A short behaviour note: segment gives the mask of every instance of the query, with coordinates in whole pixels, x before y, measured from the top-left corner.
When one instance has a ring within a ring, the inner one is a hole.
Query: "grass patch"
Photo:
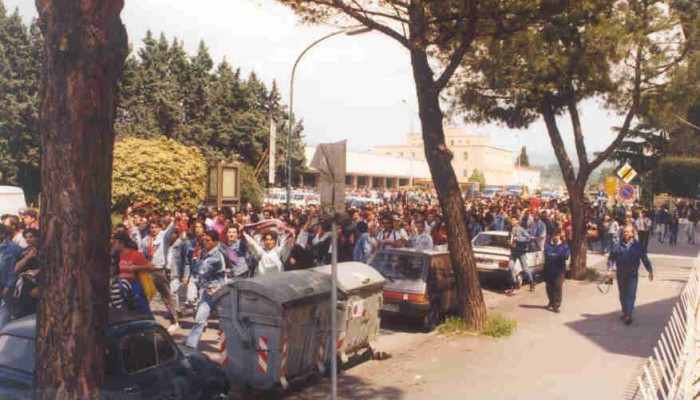
[[[510,336],[515,330],[517,326],[517,321],[500,314],[493,314],[488,316],[484,328],[481,333],[481,335],[496,338],[501,338]]]
[[[596,268],[592,268],[588,267],[585,272],[585,276],[584,277],[586,281],[591,282],[596,282],[600,280],[601,276],[599,272]]]
[[[443,323],[437,329],[437,333],[445,335],[468,333],[495,338],[502,338],[510,336],[515,330],[517,326],[517,322],[513,319],[497,313],[487,315],[483,330],[477,333],[467,322],[460,318],[454,317],[447,317]]]

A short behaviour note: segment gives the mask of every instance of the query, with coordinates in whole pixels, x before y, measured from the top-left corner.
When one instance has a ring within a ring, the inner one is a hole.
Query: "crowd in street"
[[[157,212],[147,204],[136,204],[124,211],[123,222],[114,227],[111,238],[112,250],[110,305],[152,316],[151,302],[157,292],[170,320],[169,332],[174,333],[180,329],[179,321],[186,309],[194,309],[194,324],[185,343],[196,349],[212,310],[212,296],[226,281],[313,267],[330,263],[332,228],[317,205],[295,206],[289,212],[284,205],[266,205],[256,208],[249,204],[239,209],[223,208]],[[532,291],[536,283],[523,254],[533,246],[545,254],[545,277],[550,310],[558,312],[562,302],[562,284],[570,252],[568,244],[573,236],[569,203],[564,200],[525,199],[510,195],[465,200],[466,219],[464,223],[471,239],[483,231],[509,231],[511,250],[509,267],[512,277],[511,287],[505,292],[511,294],[515,288],[514,266],[519,262]],[[368,262],[379,249],[410,248],[421,250],[447,250],[447,225],[434,192],[427,190],[388,190],[352,189],[347,195],[379,198],[383,202],[368,202],[359,207],[349,205],[338,227],[338,260]],[[610,266],[629,265],[629,276],[635,275],[641,261],[651,271],[646,254],[646,247],[653,232],[657,232],[659,242],[668,239],[672,245],[678,241],[680,220],[688,221],[687,240],[693,242],[699,213],[693,207],[682,203],[645,210],[640,207],[600,202],[590,202],[586,210],[589,247],[599,247],[603,253],[609,253]],[[0,327],[10,320],[36,311],[38,263],[38,212],[26,209],[20,216],[4,215],[0,227],[0,285],[3,301],[0,311]],[[618,275],[624,316],[631,319],[637,282]],[[631,242],[636,261],[628,259]]]

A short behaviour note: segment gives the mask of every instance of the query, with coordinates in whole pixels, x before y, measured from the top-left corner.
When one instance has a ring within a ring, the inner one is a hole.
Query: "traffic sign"
[[[606,177],[605,186],[605,192],[606,192],[608,196],[615,196],[615,195],[617,188],[617,179],[612,176],[608,176],[610,177]]]
[[[628,164],[630,163],[625,163],[617,172],[617,176],[621,179],[626,183],[630,182],[637,176],[637,172]]]
[[[621,200],[626,201],[630,201],[634,199],[635,195],[635,190],[633,186],[628,184],[625,184],[620,187],[618,191],[618,195]]]

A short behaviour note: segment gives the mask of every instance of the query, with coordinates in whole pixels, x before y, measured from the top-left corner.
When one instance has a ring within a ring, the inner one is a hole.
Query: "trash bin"
[[[341,362],[346,363],[350,357],[365,349],[372,349],[377,337],[380,325],[380,311],[382,307],[385,280],[379,272],[370,266],[359,262],[338,263],[338,314],[337,319],[338,329],[337,352]],[[313,268],[331,276],[331,265]]]
[[[318,373],[323,373],[330,360],[328,348],[330,341],[330,298],[331,282],[329,276],[318,271],[306,270],[265,275],[260,277],[230,282],[215,294],[213,302],[220,316],[222,363],[222,367],[233,383],[245,390],[269,390],[281,386],[284,390],[290,382]]]

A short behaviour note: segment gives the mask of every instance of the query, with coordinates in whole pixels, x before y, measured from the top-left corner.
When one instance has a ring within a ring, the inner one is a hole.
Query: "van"
[[[13,186],[0,186],[0,215],[8,214],[19,215],[19,210],[27,208],[26,202],[23,190],[21,188]]]

